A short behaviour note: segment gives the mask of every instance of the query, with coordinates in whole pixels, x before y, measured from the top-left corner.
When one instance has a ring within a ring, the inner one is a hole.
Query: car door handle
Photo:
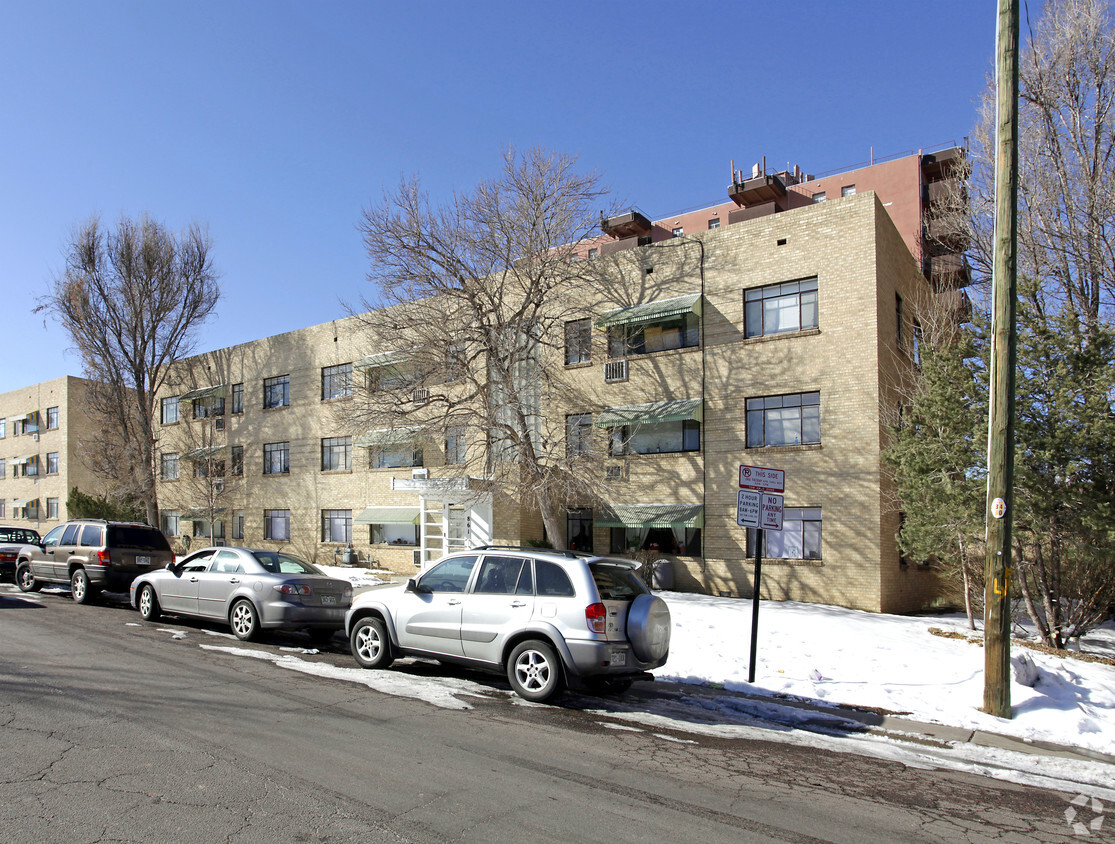
[[[191,576],[190,581],[195,583],[199,581],[199,578],[196,576]]]
[[[459,599],[451,599],[446,602],[450,606],[455,606],[461,604],[461,600]]]
[[[526,602],[516,600],[511,603],[511,606],[515,608],[522,607],[526,606]]]
[[[237,584],[241,582],[239,578],[230,578],[229,582],[232,584]]]

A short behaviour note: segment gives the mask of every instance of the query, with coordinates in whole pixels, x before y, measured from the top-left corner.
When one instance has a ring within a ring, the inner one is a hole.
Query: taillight
[[[302,584],[296,584],[284,583],[273,587],[276,591],[285,596],[308,596],[312,594],[312,590],[310,586]]]
[[[14,562],[17,556],[16,552],[0,552],[0,561],[5,562]]]
[[[111,564],[110,552],[106,549],[102,549],[97,552],[96,559],[97,564],[104,566],[112,565]]]
[[[587,624],[590,631],[597,633],[604,633],[606,629],[606,619],[607,611],[604,605],[598,602],[587,606],[585,612]]]

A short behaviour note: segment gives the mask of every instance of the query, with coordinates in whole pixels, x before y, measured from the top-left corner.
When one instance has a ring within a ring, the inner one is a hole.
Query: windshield
[[[589,565],[591,571],[602,600],[632,600],[638,596],[649,591],[633,570],[625,566],[597,562]]]
[[[165,536],[159,531],[150,527],[141,526],[109,525],[107,543],[108,547],[135,549],[155,551],[171,551],[170,546]]]
[[[38,544],[40,540],[39,534],[33,530],[20,528],[0,527],[0,543]]]
[[[269,572],[277,574],[307,574],[320,575],[325,574],[312,564],[302,559],[286,553],[266,551],[256,551],[252,553],[262,566]]]

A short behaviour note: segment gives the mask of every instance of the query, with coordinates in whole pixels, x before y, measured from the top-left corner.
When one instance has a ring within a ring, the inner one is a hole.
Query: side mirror
[[[416,580],[413,578],[409,578],[406,583],[404,591],[407,592],[418,592]]]

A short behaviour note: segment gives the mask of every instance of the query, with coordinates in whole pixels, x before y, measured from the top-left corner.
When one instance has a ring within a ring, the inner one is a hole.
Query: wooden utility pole
[[[1014,413],[1017,273],[1017,155],[1019,48],[1019,0],[999,0],[997,36],[997,86],[994,247],[990,381],[985,587],[985,667],[984,712],[1003,718],[1010,718],[1011,549],[1013,490]]]

